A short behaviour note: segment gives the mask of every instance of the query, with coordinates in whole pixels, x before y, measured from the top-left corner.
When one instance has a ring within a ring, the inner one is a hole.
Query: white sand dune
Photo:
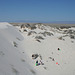
[[[20,42],[24,40],[24,39],[17,29],[13,27],[14,26],[7,24],[9,23],[1,23],[0,25],[3,25],[3,27],[7,27],[6,28],[2,28],[2,26],[0,27],[3,29],[0,29],[0,75],[31,75],[36,74],[34,69],[27,63],[29,62],[26,62],[27,58],[26,59],[27,56],[24,52],[24,56],[22,52],[21,54],[21,50],[22,50],[19,45]],[[12,42],[16,42],[17,46],[18,47],[14,47],[14,43]]]
[[[37,27],[37,28],[33,30],[26,28],[24,28],[28,31],[27,32],[23,32],[24,27],[22,30],[20,27],[15,27],[11,25],[8,23],[0,23],[0,75],[75,75],[75,39],[71,39],[68,34],[63,34],[63,30],[61,31],[57,30],[59,29],[53,28],[52,29],[49,25],[48,27],[46,26],[42,27],[45,29],[42,30]],[[32,54],[40,54],[42,56],[42,60],[41,61],[45,64],[43,65],[36,66],[35,64],[36,60],[40,61],[40,58],[39,57],[33,60],[32,58]],[[46,32],[47,32],[46,35],[49,32],[53,34],[54,35],[48,36],[50,35],[43,36],[42,34],[38,34],[41,32],[41,33]],[[40,36],[45,39],[39,39],[40,42],[36,41],[36,36]],[[28,37],[28,33],[31,31],[35,31],[37,33],[33,33],[29,36]],[[61,35],[63,39],[58,39],[60,36],[61,38]],[[66,36],[64,35],[68,35],[69,36],[64,37],[62,36]],[[72,29],[74,30],[74,28],[69,28]],[[57,49],[60,48],[60,50]],[[20,33],[19,31],[20,29]]]

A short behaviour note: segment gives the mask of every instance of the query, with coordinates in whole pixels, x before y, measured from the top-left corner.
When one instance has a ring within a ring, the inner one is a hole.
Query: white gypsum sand
[[[19,27],[21,26],[15,26],[17,27],[12,26],[8,23],[1,23],[0,22],[1,27],[0,32],[0,74],[5,75],[74,75],[75,73],[75,65],[74,67],[75,61],[75,35],[74,30],[75,28],[66,29],[66,33],[64,29],[59,29],[48,26],[42,25],[35,25],[36,27],[35,29],[27,28],[28,27],[22,28]],[[42,58],[42,60],[38,57],[36,59],[32,59],[32,54],[40,54]],[[39,63],[40,61],[40,59],[43,64],[44,62],[44,65],[40,65],[36,66],[36,64],[35,66],[37,59]],[[3,28],[2,25],[2,24],[3,24]],[[26,30],[28,31],[23,31]],[[60,50],[57,49],[59,48]],[[29,33],[30,31],[30,35]],[[72,31],[69,31],[70,30]]]

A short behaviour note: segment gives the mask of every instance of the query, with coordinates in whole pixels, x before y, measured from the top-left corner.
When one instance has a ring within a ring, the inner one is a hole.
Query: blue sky
[[[43,21],[47,22],[54,21],[75,21],[75,0],[0,0],[0,21],[38,21],[42,22]]]

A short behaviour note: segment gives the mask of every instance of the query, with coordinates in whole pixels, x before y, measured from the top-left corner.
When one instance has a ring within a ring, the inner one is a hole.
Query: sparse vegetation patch
[[[72,39],[75,39],[75,36],[74,35],[70,35],[71,40]]]
[[[25,62],[25,59],[21,59],[22,62]]]
[[[18,44],[14,41],[13,40],[14,47],[18,47]]]
[[[16,74],[14,75],[19,75],[19,71],[17,70],[13,67],[12,68],[12,72]]]
[[[2,50],[1,52],[0,50],[0,55],[3,56],[5,55]]]
[[[45,39],[41,36],[36,36],[35,39],[39,39],[43,40]]]
[[[30,70],[33,74],[37,74],[36,73],[34,70],[30,69]]]

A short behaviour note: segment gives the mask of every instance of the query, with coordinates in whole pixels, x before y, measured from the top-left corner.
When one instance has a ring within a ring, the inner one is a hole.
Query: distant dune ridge
[[[9,23],[15,26],[17,25],[28,24],[32,25],[39,24],[50,25],[51,27],[55,27],[66,26],[72,26],[70,27],[75,26],[75,24],[67,24],[63,23],[65,24],[57,23]]]
[[[10,24],[6,22],[1,22],[0,25],[0,75],[75,75],[75,42],[75,24],[56,24],[38,23],[10,23]]]

